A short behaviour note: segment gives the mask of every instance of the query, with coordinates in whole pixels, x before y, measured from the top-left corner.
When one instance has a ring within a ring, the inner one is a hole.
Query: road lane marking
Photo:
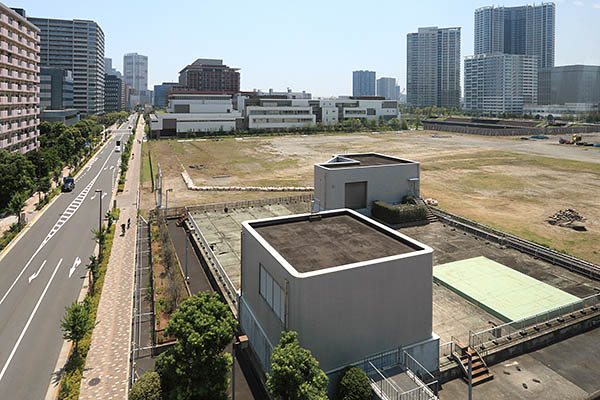
[[[6,371],[28,328],[40,305],[47,291],[59,268],[63,260],[62,257],[58,263],[53,272],[49,280],[33,310],[29,317],[29,318],[19,337],[12,350],[0,374],[0,381],[1,381],[6,372]]]
[[[9,288],[0,301],[0,305],[2,305],[16,284],[33,260],[42,249],[52,238],[65,223],[60,224],[57,222],[28,261]],[[74,204],[77,206],[73,212],[64,211],[63,215],[67,214],[67,221],[72,217],[81,205],[81,204],[102,172],[104,167],[110,159],[109,155],[97,174],[77,197],[67,208],[66,210]]]
[[[69,274],[69,278],[70,278],[78,266],[79,265],[81,264],[81,259],[78,257],[77,257],[74,262],[73,266],[70,269]]]
[[[44,260],[44,261],[38,270],[38,271],[33,274],[29,277],[29,282],[30,284],[33,279],[37,278],[37,277],[45,265],[47,260]]]

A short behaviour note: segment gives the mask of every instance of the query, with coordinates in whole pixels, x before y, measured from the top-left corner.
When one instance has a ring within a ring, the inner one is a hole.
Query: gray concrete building
[[[132,88],[138,91],[146,91],[148,88],[148,57],[146,56],[135,53],[129,53],[124,55],[123,60],[123,70],[124,82],[128,84]]]
[[[47,110],[57,110],[72,109],[74,104],[73,101],[73,78],[72,71],[56,68],[40,68],[40,107],[42,111]]]
[[[518,114],[523,113],[524,104],[535,104],[537,100],[537,57],[533,56],[495,53],[496,54],[482,54],[466,57],[464,63],[465,89],[465,110],[472,113],[491,114],[498,114],[503,113]]]
[[[85,114],[102,114],[104,110],[104,33],[98,24],[94,21],[77,19],[69,20],[31,17],[27,19],[40,29],[40,67],[57,68],[71,71],[73,75],[73,107]]]
[[[396,78],[386,77],[381,78],[377,79],[377,96],[383,97],[387,100],[397,100],[396,93]]]
[[[538,72],[538,105],[563,105],[568,103],[596,105],[600,103],[600,66],[590,65],[568,65],[542,69]]]
[[[311,351],[327,374],[332,375],[351,364],[361,362],[366,358],[382,352],[403,349],[431,371],[437,371],[439,363],[439,337],[432,333],[432,270],[433,252],[431,248],[351,210],[346,209],[242,222],[241,242],[241,283],[240,316],[241,325],[264,371],[269,373],[271,351],[280,339],[282,331],[291,330],[298,332],[300,344]]]
[[[366,215],[370,215],[373,201],[380,200],[392,204],[400,203],[405,195],[420,196],[420,166],[418,162],[375,153],[337,155],[325,163],[314,165],[314,197],[313,210],[317,211],[347,208],[355,210]]]
[[[124,105],[122,103],[122,80],[118,77],[114,75],[109,74],[105,74],[105,97],[104,110],[106,113],[111,112],[116,112],[124,110]]]
[[[516,54],[536,56],[538,60],[538,68],[554,67],[555,33],[555,3],[542,3],[538,5],[528,5],[512,7],[501,7],[490,6],[478,8],[475,12],[474,43],[474,55],[495,53]]]
[[[375,71],[360,70],[358,71],[353,71],[353,83],[352,90],[353,96],[376,96],[376,75]]]
[[[417,33],[407,33],[407,104],[416,107],[423,107],[434,106],[450,108],[459,108],[461,95],[460,82],[460,55],[461,47],[460,43],[461,33],[460,28],[449,28],[428,27],[419,29]]]

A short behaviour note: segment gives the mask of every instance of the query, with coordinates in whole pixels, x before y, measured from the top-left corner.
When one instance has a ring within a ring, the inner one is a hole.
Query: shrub
[[[353,368],[346,369],[344,374],[340,380],[338,386],[338,400],[370,400],[372,395],[372,390],[369,379],[364,371],[357,367],[351,367]]]
[[[159,400],[162,396],[159,374],[153,371],[147,371],[132,385],[129,396],[129,400]]]
[[[373,203],[372,212],[373,216],[389,224],[398,224],[419,221],[426,219],[427,211],[425,206],[402,205],[396,206],[391,205],[382,201],[374,201]]]

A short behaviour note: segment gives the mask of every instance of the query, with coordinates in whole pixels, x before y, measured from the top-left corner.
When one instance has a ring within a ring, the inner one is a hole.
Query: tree
[[[45,194],[50,190],[51,186],[51,182],[49,177],[48,176],[44,176],[38,180],[37,187],[39,197],[43,192]],[[39,202],[41,203],[41,198],[39,198]]]
[[[90,262],[87,266],[88,269],[91,275],[91,288],[92,296],[95,288],[95,284],[98,278],[99,269],[99,265],[97,257],[93,255],[88,258]]]
[[[312,355],[309,350],[304,349],[299,345],[297,332],[291,331],[289,332],[283,332],[279,343],[274,349],[271,356],[271,374],[268,374],[266,385],[271,395],[277,398],[288,400],[319,400],[327,398],[326,391],[328,379],[324,372],[319,367],[319,363]]]
[[[15,193],[9,202],[8,207],[12,214],[18,217],[18,224],[21,224],[21,214],[26,204],[26,198],[24,194],[20,193]]]
[[[63,338],[74,342],[74,350],[77,354],[79,341],[84,338],[87,333],[93,328],[93,323],[90,312],[90,304],[87,297],[83,303],[73,302],[71,306],[66,307],[66,313],[61,323],[61,328],[63,331]]]
[[[176,344],[156,359],[155,369],[160,376],[164,399],[228,399],[228,376],[232,363],[231,355],[224,352],[226,346],[230,343],[237,328],[237,322],[228,308],[219,298],[217,294],[206,292],[202,292],[187,299],[182,303],[169,322],[166,330],[166,334],[177,339]]]
[[[408,130],[408,125],[406,120],[404,119],[402,119],[401,124],[401,129],[404,130]]]
[[[153,371],[147,371],[138,378],[132,386],[129,395],[129,400],[160,400],[162,396],[159,374]]]
[[[0,209],[7,207],[10,200],[17,193],[28,193],[35,187],[35,169],[32,163],[23,155],[19,152],[10,153],[5,150],[0,150]]]
[[[338,384],[338,400],[368,400],[372,398],[372,390],[369,379],[365,372],[356,366],[345,370],[344,374]]]

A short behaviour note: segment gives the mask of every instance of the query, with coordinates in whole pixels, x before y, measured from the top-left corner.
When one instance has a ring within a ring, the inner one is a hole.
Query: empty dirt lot
[[[278,186],[313,186],[313,164],[326,161],[334,154],[354,152],[380,152],[421,162],[421,196],[437,198],[441,208],[600,264],[600,148],[557,145],[558,136],[547,140],[520,140],[516,138],[496,138],[415,131],[414,132],[371,134],[367,133],[308,136],[292,136],[184,141],[157,141],[144,143],[144,168],[142,172],[142,209],[154,207],[154,196],[151,191],[147,152],[151,150],[154,169],[159,162],[164,176],[163,187],[173,189],[169,196],[169,206],[176,206],[285,195],[285,193],[246,192],[193,192],[187,190],[180,174],[184,167],[197,185]],[[549,225],[545,220],[557,210],[573,207],[585,218],[586,232]],[[585,140],[600,142],[600,135],[586,135]]]

